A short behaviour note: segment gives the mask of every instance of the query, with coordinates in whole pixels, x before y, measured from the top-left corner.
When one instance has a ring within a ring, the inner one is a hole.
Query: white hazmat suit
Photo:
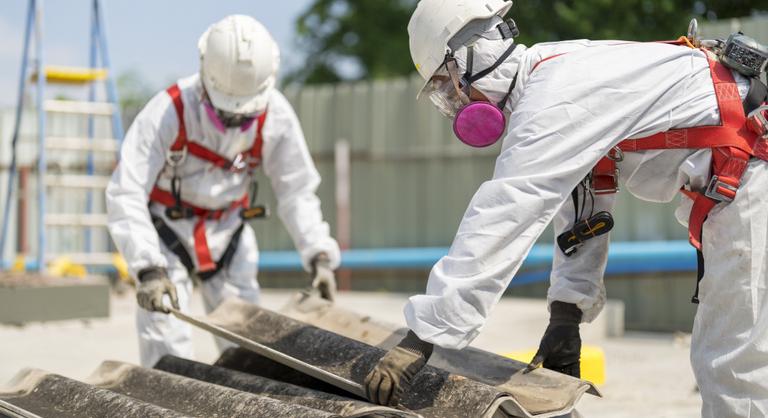
[[[149,215],[161,218],[175,233],[190,255],[195,258],[195,240],[193,230],[198,218],[171,220],[165,214],[166,207],[154,202],[148,205],[150,193],[156,185],[168,192],[173,171],[165,159],[180,130],[177,114],[170,96],[164,91],[154,96],[136,118],[123,143],[120,163],[114,173],[106,193],[109,218],[109,229],[117,247],[126,260],[131,276],[148,267],[168,268],[169,277],[176,286],[182,311],[187,308],[192,291],[192,283],[185,268],[179,260],[161,241]],[[273,89],[269,94],[266,120],[263,129],[262,167],[277,197],[277,211],[298,249],[305,269],[309,271],[312,258],[322,252],[327,253],[332,269],[340,263],[339,247],[329,233],[329,227],[322,217],[320,202],[315,193],[320,177],[310,157],[300,124],[291,106],[281,93]],[[223,170],[190,154],[179,167],[182,200],[198,207],[210,209],[226,208],[233,202],[240,200],[251,185],[248,173]],[[232,127],[221,134],[210,120],[201,101],[203,90],[199,75],[194,75],[178,81],[184,108],[184,118],[188,138],[231,160],[253,145],[257,127],[255,122],[244,131]],[[225,297],[236,296],[254,303],[258,303],[259,289],[256,280],[258,257],[256,238],[251,226],[245,225],[237,250],[229,266],[201,284],[206,310],[213,310]],[[150,312],[140,308],[136,311],[142,365],[151,366],[166,353],[189,358],[192,354],[191,329],[188,325],[166,314]],[[205,235],[212,260],[219,259],[242,221],[238,210],[230,210],[219,219],[205,221]]]
[[[706,56],[699,50],[659,43],[571,41],[536,45],[526,50],[521,47],[485,81],[477,81],[473,86],[492,97],[503,95],[513,74],[519,70],[517,84],[506,109],[509,113],[507,130],[492,179],[483,183],[470,202],[448,255],[442,258],[431,271],[425,295],[412,296],[404,311],[408,325],[421,339],[448,348],[464,348],[478,335],[488,316],[546,226],[554,220],[557,233],[572,227],[574,216],[570,192],[613,147],[626,138],[641,138],[670,129],[719,124],[719,111]],[[703,230],[704,275],[699,293],[700,303],[694,325],[691,359],[704,401],[703,417],[768,416],[768,301],[764,292],[768,284],[768,221],[765,216],[768,205],[768,167],[760,160],[750,163],[734,203],[717,205],[711,212]],[[711,151],[678,149],[627,153],[618,167],[627,191],[646,201],[668,202],[676,198],[682,185],[701,192],[710,180]],[[574,303],[584,312],[583,320],[589,322],[597,316],[605,302],[604,273],[609,242],[608,234],[587,241],[574,256],[567,258],[556,248],[548,300]],[[512,42],[480,40],[475,47],[475,72],[491,64]],[[686,224],[692,201],[683,196],[677,218]],[[614,196],[598,196],[595,211],[612,209]],[[750,82],[735,74],[741,96],[745,96]]]

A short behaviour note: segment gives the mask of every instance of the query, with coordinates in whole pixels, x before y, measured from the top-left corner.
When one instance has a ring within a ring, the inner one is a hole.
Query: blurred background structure
[[[295,0],[279,2],[180,0],[102,1],[105,31],[125,129],[152,95],[198,69],[197,38],[212,23],[231,13],[250,14],[265,24],[282,48],[282,89],[299,114],[313,158],[324,180],[319,189],[324,215],[345,250],[340,285],[339,305],[403,326],[401,310],[407,295],[423,291],[430,266],[447,251],[469,200],[480,184],[491,177],[499,145],[476,151],[455,140],[449,123],[427,102],[414,100],[421,83],[410,62],[406,25],[417,0]],[[698,416],[700,401],[687,359],[688,334],[696,307],[689,302],[695,286],[696,257],[673,213],[676,204],[650,204],[620,192],[606,280],[609,300],[605,313],[594,324],[584,325],[586,343],[599,345],[606,352],[606,399],[585,399],[579,406],[589,417]],[[139,355],[132,330],[136,303],[129,289],[123,296],[102,282],[57,279],[48,287],[0,281],[0,342],[0,374],[0,384],[24,366],[37,366],[71,376],[80,374],[107,358],[136,362]],[[768,2],[761,0],[516,0],[511,13],[521,29],[520,42],[528,44],[580,38],[649,41],[675,38],[686,33],[689,19],[698,17],[703,37],[723,37],[740,30],[768,45]],[[8,1],[0,8],[0,161],[0,208],[11,202],[8,238],[0,260],[0,280],[6,270],[35,270],[37,254],[80,253],[114,251],[105,228],[48,228],[45,248],[38,248],[37,161],[39,154],[35,90],[25,95],[18,157],[19,173],[10,202],[6,198],[27,1]],[[544,298],[552,254],[553,231],[546,232],[509,288],[509,295],[536,299],[525,301],[508,297],[501,301],[474,346],[500,353],[535,347],[548,320]],[[276,216],[254,222],[261,251],[259,283],[268,289],[262,297],[267,308],[277,309],[294,294],[294,289],[309,284],[288,235]],[[89,66],[90,0],[46,1],[44,27],[46,64]],[[55,189],[48,192],[47,213],[87,212],[88,190]],[[47,265],[49,273],[108,275],[113,289],[127,290],[126,281],[118,280],[120,264],[85,266],[62,262]],[[88,137],[88,118],[60,114],[47,117],[46,130],[56,136]],[[48,155],[47,173],[54,176],[81,172],[89,163],[83,154],[60,150]],[[87,91],[70,86],[49,86],[46,99],[87,100]],[[213,361],[218,355],[212,339],[195,335],[197,360]],[[101,117],[93,126],[93,138],[112,138],[111,121]],[[44,320],[92,317],[95,310],[110,318],[85,322],[65,321],[16,325]],[[96,155],[95,167],[108,172],[114,164],[114,154]],[[269,185],[262,176],[259,201],[276,207]],[[93,192],[91,212],[103,211],[103,196]],[[191,312],[202,313],[200,297],[194,299]],[[624,330],[665,332],[650,334],[637,331],[620,337]]]
[[[242,0],[214,6],[202,1],[107,3],[104,13],[124,124],[126,128],[148,98],[178,78],[197,70],[196,39],[208,24],[229,13],[248,13],[259,19],[274,33],[283,51],[283,89],[299,114],[312,154],[324,180],[319,190],[324,213],[347,253],[340,283],[344,289],[421,292],[431,264],[447,251],[465,207],[479,184],[491,176],[498,146],[482,150],[469,149],[454,139],[449,124],[425,101],[414,101],[420,82],[412,68],[405,28],[416,1],[303,0],[262,7]],[[684,243],[686,232],[671,215],[675,204],[661,205],[641,202],[625,194],[620,194],[612,240],[617,243],[609,265],[608,297],[622,299],[627,307],[627,328],[650,330],[688,330],[695,307],[688,303],[694,284],[695,252]],[[723,37],[739,29],[768,44],[768,5],[761,1],[624,0],[578,1],[516,1],[512,13],[521,30],[520,42],[528,44],[576,38],[646,40],[673,39],[685,32],[690,18],[699,17],[704,37]],[[37,251],[35,236],[38,225],[31,214],[36,212],[34,172],[37,155],[35,117],[32,97],[26,97],[18,162],[24,171],[11,220],[11,243],[0,257],[8,269],[20,253],[29,268]],[[0,13],[0,34],[6,35],[0,53],[0,85],[6,93],[0,100],[0,197],[5,194],[17,83],[25,2],[15,2]],[[78,0],[66,4],[47,2],[45,35],[49,42],[48,63],[84,65],[87,55],[88,1]],[[276,217],[254,222],[263,252],[261,282],[266,287],[291,287],[305,282],[289,237]],[[523,273],[512,283],[512,295],[544,296],[553,235],[549,230],[529,258]],[[91,236],[93,251],[112,250],[105,228],[93,228],[90,234],[71,228],[50,229],[45,253],[82,252]],[[85,194],[54,189],[49,198],[48,212],[84,210]],[[81,120],[66,116],[49,117],[47,127],[64,135],[84,135],[89,126]],[[66,173],[68,169],[85,163],[79,157],[60,152],[49,164],[49,173]],[[51,98],[76,98],[77,91],[49,89]],[[274,201],[264,180],[260,199],[274,208]],[[96,137],[108,137],[109,124],[95,126]],[[93,199],[97,211],[104,199]],[[115,274],[111,268],[92,272]]]

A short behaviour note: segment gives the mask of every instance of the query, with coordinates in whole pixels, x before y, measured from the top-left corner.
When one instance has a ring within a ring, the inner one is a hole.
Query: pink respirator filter
[[[461,107],[454,118],[453,127],[454,132],[458,139],[470,146],[480,148],[490,146],[499,140],[504,132],[506,124],[506,118],[502,111],[496,106],[490,103],[484,102],[474,102]]]
[[[216,113],[216,112],[212,105],[206,101],[203,103],[207,115],[209,119],[216,129],[218,131],[222,134],[226,132],[226,128]]]

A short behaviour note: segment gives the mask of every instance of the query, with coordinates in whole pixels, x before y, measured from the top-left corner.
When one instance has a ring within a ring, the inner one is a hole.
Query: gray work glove
[[[404,393],[409,390],[414,377],[426,364],[433,351],[433,345],[419,339],[414,332],[409,330],[407,334],[399,344],[384,355],[373,369],[366,377],[364,383],[366,395],[371,402],[383,405],[396,406]]]
[[[312,287],[318,290],[322,298],[327,300],[333,302],[335,298],[337,288],[334,271],[330,266],[330,260],[326,253],[320,253],[312,259]]]
[[[550,311],[550,322],[541,341],[539,348],[533,359],[526,369],[526,373],[531,371],[543,363],[544,368],[580,378],[580,363],[581,343],[579,327],[582,317],[582,311],[574,304],[556,301],[551,304]]]
[[[138,274],[139,284],[137,288],[137,299],[139,306],[146,310],[160,312],[168,314],[170,311],[163,303],[163,296],[168,293],[173,308],[180,310],[179,305],[177,292],[175,287],[168,277],[166,269],[158,267],[151,267],[141,270]]]

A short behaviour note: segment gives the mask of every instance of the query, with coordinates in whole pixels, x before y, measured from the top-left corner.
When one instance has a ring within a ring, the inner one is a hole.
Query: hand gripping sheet
[[[312,326],[305,323],[235,299],[230,299],[205,318],[196,318],[194,323],[250,350],[261,345],[295,361],[319,369],[338,378],[333,380],[319,374],[311,376],[326,382],[340,386],[352,386],[350,393],[355,394],[367,374],[385,353],[383,349]],[[510,393],[496,387],[428,365],[417,377],[411,389],[401,401],[401,408],[425,417],[545,417],[561,415],[570,411],[576,399],[592,387],[588,384],[573,378],[566,379],[567,384],[561,384],[547,372],[537,372],[525,377],[505,376],[507,380],[521,379],[540,383],[538,396],[564,398],[557,393],[566,391],[571,402],[567,402],[565,407],[542,413],[532,413]],[[507,368],[503,370],[521,374],[522,368]],[[496,370],[490,379],[502,380]],[[536,397],[532,394],[527,401],[535,405]],[[281,361],[277,356],[269,359],[296,368]],[[539,398],[538,402],[544,405],[545,399]]]
[[[489,352],[471,347],[460,350],[445,350],[437,346],[428,364],[452,373],[463,376],[490,386],[512,398],[521,411],[519,416],[542,417],[558,416],[572,411],[575,406],[585,392],[597,396],[602,396],[597,388],[591,383],[545,369],[537,369],[527,375],[520,372],[528,365]],[[369,316],[356,313],[339,307],[320,298],[316,294],[299,293],[282,309],[282,313],[302,322],[384,349],[391,349],[405,336],[407,329],[375,320]]]

